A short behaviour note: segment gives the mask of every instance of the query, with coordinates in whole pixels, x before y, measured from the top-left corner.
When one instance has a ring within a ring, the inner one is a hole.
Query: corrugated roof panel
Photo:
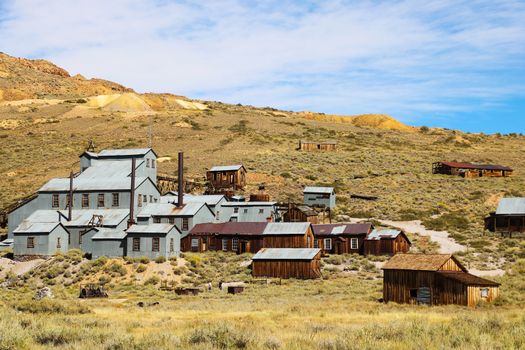
[[[320,252],[320,248],[261,248],[252,258],[252,260],[311,260]]]
[[[397,237],[401,232],[400,230],[392,229],[375,229],[371,232],[370,232],[366,238],[368,240],[379,240],[383,238],[388,239],[393,239]]]
[[[230,171],[235,171],[239,170],[243,166],[239,164],[240,165],[235,165],[217,166],[213,166],[210,170],[211,172]]]
[[[258,206],[266,207],[271,206],[275,206],[277,202],[266,202],[254,201],[250,201],[248,202],[226,202],[221,204],[221,206],[228,207],[244,207],[251,206],[255,207]]]
[[[340,223],[336,224],[312,224],[314,235],[325,235],[334,234],[332,235],[342,234],[351,235],[368,234],[368,233],[372,227],[372,223]]]
[[[333,187],[316,187],[308,186],[304,188],[303,193],[319,193],[330,194],[335,191]]]
[[[24,220],[13,232],[14,234],[21,233],[49,233],[53,231],[53,230],[60,224],[56,222],[54,223],[36,223]]]
[[[180,212],[180,208],[177,208],[174,204],[166,203],[148,203],[142,208],[137,215],[137,217],[151,217],[152,215],[163,216],[177,215],[178,212]]]
[[[27,221],[35,223],[57,223],[60,221],[65,227],[82,226],[87,226],[89,222],[93,217],[95,215],[102,215],[103,219],[103,226],[116,226],[119,224],[129,216],[129,210],[125,209],[72,209],[72,220],[68,222],[65,218],[68,214],[67,210],[60,211],[63,215],[60,220],[57,210],[38,210],[32,213],[26,220]]]
[[[502,198],[499,203],[496,212],[497,215],[525,215],[525,198],[521,197],[516,198]]]
[[[99,155],[97,156],[108,157],[131,156],[139,156],[144,155],[153,149],[149,148],[138,148],[136,149],[111,149],[103,150],[97,154]]]
[[[133,225],[125,231],[128,233],[161,233],[165,234],[169,233],[174,227],[177,231],[178,230],[175,225],[171,224],[161,223],[155,223],[157,224],[141,225]]]
[[[126,238],[127,233],[126,232],[122,230],[118,230],[107,228],[97,228],[94,230],[98,231],[93,235],[92,239],[95,240],[121,240],[125,238]]]
[[[307,222],[280,222],[278,223],[268,223],[263,233],[265,235],[292,235],[303,234],[307,231],[311,224]]]

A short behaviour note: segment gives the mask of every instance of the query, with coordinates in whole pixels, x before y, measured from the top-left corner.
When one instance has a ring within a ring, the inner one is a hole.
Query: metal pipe
[[[178,207],[182,207],[184,205],[183,201],[184,191],[184,176],[183,171],[184,173],[183,164],[183,152],[179,152],[178,155],[178,198],[177,205]]]
[[[73,197],[73,177],[74,175],[72,169],[70,172],[69,197],[68,200],[68,216],[67,220],[70,221],[72,220],[72,215]]]
[[[132,157],[131,168],[132,166],[131,173],[131,179],[130,200],[130,209],[128,223],[127,228],[131,227],[134,223],[135,225],[134,216],[134,207],[135,187],[135,175],[136,159]]]

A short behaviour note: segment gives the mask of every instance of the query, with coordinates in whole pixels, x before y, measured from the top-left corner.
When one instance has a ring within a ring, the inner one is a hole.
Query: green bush
[[[146,265],[142,264],[139,264],[136,270],[137,273],[141,273],[145,271],[146,271],[147,268]]]
[[[149,277],[144,283],[144,285],[155,285],[159,283],[160,282],[160,278],[159,277],[154,275],[154,276]]]
[[[166,258],[164,256],[160,256],[155,259],[155,263],[160,264],[166,262]]]

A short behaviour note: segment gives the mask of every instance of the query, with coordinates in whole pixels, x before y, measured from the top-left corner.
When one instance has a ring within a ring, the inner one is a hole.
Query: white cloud
[[[10,54],[48,58],[72,72],[109,79],[142,91],[172,92],[193,97],[296,109],[307,109],[343,114],[382,112],[403,116],[435,112],[448,113],[484,106],[525,94],[525,22],[525,5],[519,1],[415,1],[387,2],[365,1],[356,4],[343,1],[313,2],[274,1],[261,3],[230,0],[197,2],[143,1],[59,1],[19,1],[8,4],[6,17],[0,25],[0,48]]]

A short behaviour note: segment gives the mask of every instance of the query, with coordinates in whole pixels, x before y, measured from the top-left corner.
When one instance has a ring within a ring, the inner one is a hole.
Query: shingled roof
[[[384,270],[402,270],[425,271],[438,271],[449,259],[453,259],[456,264],[465,272],[468,270],[451,254],[395,254],[383,267]]]

